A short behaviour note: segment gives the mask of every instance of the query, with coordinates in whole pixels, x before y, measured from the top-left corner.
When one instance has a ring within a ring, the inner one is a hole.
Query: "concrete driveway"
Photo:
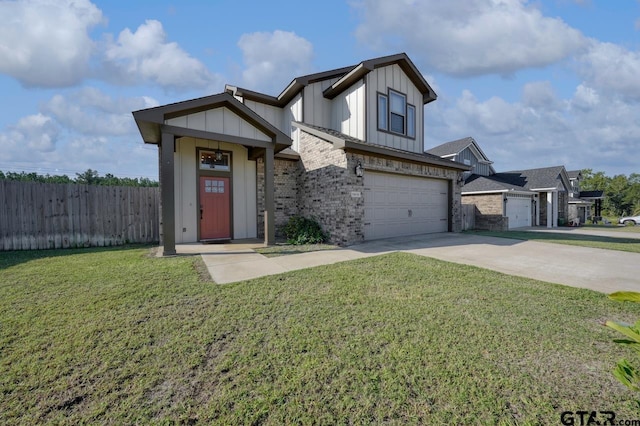
[[[387,239],[368,242],[340,249],[267,258],[252,250],[263,245],[257,241],[250,241],[243,244],[208,245],[177,245],[178,253],[200,253],[214,281],[221,284],[301,269],[398,251],[407,252],[453,262],[477,266],[509,274],[608,293],[621,290],[640,291],[640,254],[539,242],[515,240],[466,234],[442,233]],[[613,235],[622,238],[631,237],[626,233]]]

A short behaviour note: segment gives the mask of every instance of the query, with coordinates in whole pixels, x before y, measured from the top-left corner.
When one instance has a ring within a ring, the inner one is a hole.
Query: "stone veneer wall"
[[[503,216],[499,215],[476,215],[475,222],[475,229],[479,230],[500,231],[506,231],[509,229],[508,224],[508,217]]]
[[[362,192],[364,187],[363,178],[357,178],[354,171],[357,161],[342,150],[334,149],[332,144],[308,133],[300,132],[300,139],[299,152],[301,159],[301,171],[298,181],[298,211],[301,216],[315,218],[329,236],[332,244],[347,245],[363,241],[364,237],[363,232],[364,202],[363,197],[357,198],[352,197],[352,192]]]
[[[545,192],[541,192],[538,194],[539,216],[539,226],[546,226],[547,224],[547,193]]]
[[[569,214],[568,207],[569,209],[568,198],[568,192],[558,192],[558,219],[564,219],[565,224],[567,224],[569,219]]]
[[[502,231],[508,230],[508,217],[503,215],[503,194],[487,194],[483,195],[464,195],[461,202],[466,205],[474,205],[476,214],[475,217],[475,229],[479,230]]]
[[[274,214],[276,237],[280,238],[284,237],[283,228],[291,217],[298,214],[297,195],[297,184],[300,171],[299,161],[275,159],[274,164],[274,198],[275,210]],[[257,233],[259,238],[264,238],[264,162],[261,158],[257,164],[257,209],[258,213],[257,224]]]
[[[471,204],[476,206],[476,218],[478,215],[498,215],[503,216],[504,213],[503,208],[503,194],[499,193],[499,194],[468,195],[462,196],[462,204]]]

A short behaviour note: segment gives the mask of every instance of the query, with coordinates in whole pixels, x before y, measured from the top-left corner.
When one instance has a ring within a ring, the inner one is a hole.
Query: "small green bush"
[[[317,244],[324,243],[327,239],[326,235],[319,224],[312,218],[307,218],[299,216],[292,216],[284,228],[284,233],[287,238],[287,243],[294,245],[311,244]]]

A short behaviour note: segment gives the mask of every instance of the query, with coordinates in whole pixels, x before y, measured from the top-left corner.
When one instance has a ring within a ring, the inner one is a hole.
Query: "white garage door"
[[[506,210],[506,215],[509,219],[509,229],[525,227],[531,226],[531,197],[518,197],[510,196],[507,197]]]
[[[448,232],[448,203],[449,197],[447,180],[422,178],[366,171],[364,179],[364,203],[365,207],[364,218],[364,234],[365,240],[427,233]]]

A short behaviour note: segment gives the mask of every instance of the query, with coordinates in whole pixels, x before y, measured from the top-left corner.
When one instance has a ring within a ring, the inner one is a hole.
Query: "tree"
[[[99,175],[98,171],[89,169],[82,173],[76,173],[76,183],[92,185],[96,185],[100,184],[101,179]]]
[[[582,180],[580,185],[582,190],[587,191],[605,191],[608,185],[609,179],[604,173],[600,171],[594,173],[592,169],[583,169],[581,172],[582,176]]]
[[[624,216],[636,213],[640,213],[640,174],[636,173],[632,173],[628,178],[626,175],[616,175],[613,177],[608,177],[602,172],[595,172],[591,169],[584,169],[582,172],[583,179],[581,183],[581,189],[586,191],[595,190],[603,191],[605,196],[603,207],[604,213],[611,216]]]
[[[66,175],[40,175],[34,172],[28,173],[24,172],[8,172],[4,173],[0,170],[0,180],[23,181],[47,183],[57,183],[64,184],[73,183],[95,185],[122,186],[145,187],[157,187],[159,182],[144,178],[127,178],[129,177],[120,178],[108,173],[102,178],[96,170],[89,169],[82,173],[76,173],[76,178],[72,179]]]
[[[630,186],[627,177],[624,175],[615,175],[609,182],[607,189],[605,190],[606,202],[608,206],[608,210],[618,216],[629,214],[631,211],[633,206],[633,202],[629,196],[629,192]]]

